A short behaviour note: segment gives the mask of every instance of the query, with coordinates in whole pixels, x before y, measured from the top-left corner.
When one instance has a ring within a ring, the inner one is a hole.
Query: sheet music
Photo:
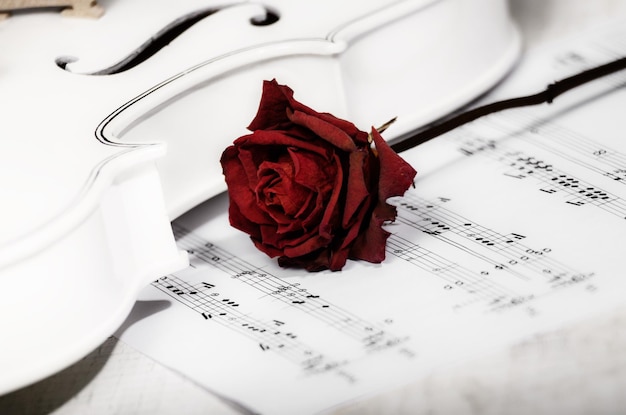
[[[247,236],[229,227],[224,195],[213,199],[176,221],[173,226],[180,247],[190,252],[191,267],[161,278],[145,289],[133,313],[117,335],[127,343],[212,390],[256,412],[276,414],[313,413],[328,410],[347,401],[417,379],[442,366],[494,350],[534,334],[561,327],[624,303],[623,253],[626,242],[626,119],[626,73],[605,78],[560,98],[551,107],[526,108],[489,116],[402,154],[418,171],[415,188],[393,202],[398,208],[398,220],[386,228],[392,232],[387,248],[387,261],[379,265],[351,261],[342,272],[309,273],[282,269],[252,246]],[[617,25],[582,42],[578,39],[534,55],[500,91],[531,93],[546,83],[626,54],[626,30]],[[538,73],[548,81],[537,84]]]

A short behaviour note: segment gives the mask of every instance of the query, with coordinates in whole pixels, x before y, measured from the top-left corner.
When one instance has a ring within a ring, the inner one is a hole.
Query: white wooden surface
[[[533,338],[483,358],[450,367],[413,384],[336,409],[335,414],[530,414],[605,414],[626,413],[626,353],[626,301],[624,308],[594,320],[584,321],[572,327]],[[0,398],[0,414],[60,414],[238,414],[246,411],[232,405],[112,337],[91,354],[73,366],[39,383]],[[626,0],[510,0],[512,13],[523,34],[527,49],[599,23],[616,15],[626,15]]]

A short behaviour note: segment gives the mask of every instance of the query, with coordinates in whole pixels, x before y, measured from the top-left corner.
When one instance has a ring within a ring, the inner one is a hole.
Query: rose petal
[[[373,128],[372,135],[378,154],[380,165],[378,188],[378,201],[373,211],[367,227],[355,240],[350,253],[351,257],[375,263],[382,262],[385,258],[385,246],[390,233],[381,228],[386,221],[393,221],[396,217],[396,208],[386,203],[387,198],[403,195],[411,185],[416,174],[414,169],[391,149],[377,131]]]
[[[313,192],[307,192],[307,198],[303,202],[299,209],[294,216],[295,218],[300,219],[305,219],[311,215],[315,208],[316,204],[315,202],[316,198],[316,194]]]
[[[334,185],[334,177],[336,174],[337,167],[334,163],[330,163],[326,156],[323,157],[318,154],[291,147],[289,153],[293,161],[294,169],[294,180],[301,185],[316,191],[322,191]]]
[[[360,149],[362,150],[350,153],[349,160],[349,167],[346,191],[346,198],[342,221],[342,228],[348,228],[351,224],[355,215],[364,205],[369,198],[370,193],[366,185],[367,179],[365,176],[366,162],[368,156],[367,152],[370,149]]]
[[[260,238],[263,242],[265,244],[284,251],[286,248],[295,248],[305,243],[313,238],[319,238],[320,244],[315,249],[326,247],[331,240],[331,238],[321,236],[316,232],[302,232],[296,231],[286,235],[277,233],[276,226],[266,225],[259,226]]]
[[[270,257],[276,257],[282,255],[282,250],[276,248],[269,245],[265,243],[261,242],[260,238],[256,238],[252,237],[251,238],[255,246],[255,247]]]
[[[270,189],[272,185],[267,183],[282,181],[279,177],[268,175],[262,177],[258,184],[258,186],[255,190],[256,204],[258,208],[272,218],[274,222],[272,225],[278,226],[291,224],[294,219],[284,212],[284,209],[279,200],[269,201],[267,199],[268,197],[267,193],[273,193]],[[276,187],[280,187],[280,183],[274,186]]]
[[[289,148],[297,148],[317,154],[328,159],[330,146],[320,145],[320,142],[314,143],[297,138],[285,131],[273,131],[257,130],[251,134],[243,136],[234,141],[233,146],[243,149],[248,149],[253,152],[258,152],[255,164],[258,165],[262,160],[266,159],[266,155],[272,150],[275,152],[279,149],[285,150]]]
[[[288,105],[284,108],[290,108],[293,112],[298,111],[322,120],[339,128],[347,134],[358,144],[364,145],[368,144],[368,134],[358,129],[352,122],[338,118],[330,113],[322,112],[318,112],[296,100],[293,96],[293,91],[288,86],[276,84],[276,88],[282,91],[284,98],[288,101]]]
[[[380,263],[385,259],[386,251],[386,242],[391,233],[382,228],[384,221],[374,213],[373,213],[371,218],[365,231],[358,235],[353,244],[350,250],[350,257],[356,259],[364,260],[373,263]]]
[[[368,135],[364,132],[360,130],[351,122],[338,118],[331,114],[318,112],[296,100],[293,97],[293,90],[287,86],[278,84],[276,80],[274,79],[270,81],[264,81],[263,86],[261,99],[257,113],[253,120],[248,127],[250,131],[273,129],[289,122],[289,118],[286,109],[290,109],[294,112],[300,112],[326,122],[336,127],[344,132],[353,140],[359,144],[366,145]]]
[[[348,134],[333,124],[300,111],[287,111],[287,114],[290,120],[294,123],[305,127],[324,140],[325,140],[334,146],[347,152],[355,151],[357,147],[354,142]]]
[[[224,152],[221,159],[224,174],[228,188],[231,205],[236,204],[238,208],[248,221],[256,223],[272,223],[271,218],[263,212],[259,210],[255,203],[256,197],[252,188],[250,188],[245,170],[237,157],[239,153],[235,147],[229,147]]]
[[[384,201],[391,197],[403,195],[406,191],[413,183],[413,179],[417,173],[415,169],[403,159],[393,150],[389,146],[376,130],[372,129],[371,135],[379,157],[380,163],[380,169],[378,187],[379,200]]]
[[[276,230],[276,225],[264,225],[259,227],[260,233],[260,240],[265,244],[274,248],[280,249],[282,254],[283,245],[287,239],[284,235],[280,235]]]
[[[338,222],[341,218],[338,218],[338,209],[337,205],[342,188],[343,178],[343,173],[341,169],[338,169],[335,179],[335,184],[319,226],[319,233],[325,237],[332,238],[334,222]],[[340,165],[339,157],[335,154],[335,164]]]
[[[253,120],[247,128],[251,131],[261,130],[273,128],[282,124],[289,122],[286,113],[286,108],[290,106],[289,96],[293,97],[293,92],[289,87],[280,85],[274,80],[270,81],[264,81],[263,86],[261,99],[257,113]]]
[[[254,238],[261,238],[261,231],[259,225],[249,220],[247,216],[240,210],[239,206],[230,199],[229,208],[229,221],[232,226],[248,234]]]
[[[309,254],[321,248],[327,247],[330,240],[329,238],[319,235],[315,235],[293,246],[286,246],[283,252],[286,257],[294,258]]]
[[[348,257],[349,249],[341,249],[335,251],[331,253],[330,259],[328,263],[328,269],[332,271],[340,271],[345,265],[347,261]]]
[[[334,125],[342,130],[352,138],[357,144],[362,145],[368,145],[368,134],[365,132],[360,130],[352,123],[346,120],[341,119],[336,117],[331,114],[325,113],[315,113],[319,118],[325,121]]]
[[[257,188],[258,184],[258,178],[257,171],[259,163],[259,156],[258,151],[253,151],[256,149],[247,148],[239,146],[238,149],[239,150],[238,157],[241,167],[245,173],[246,177],[246,181],[249,187],[253,190]]]
[[[304,152],[297,149],[290,148],[287,154],[283,155],[278,162],[263,162],[258,171],[259,181],[256,189],[260,209],[267,210],[269,215],[278,223],[277,232],[282,234],[294,231],[314,230],[319,223],[324,208],[335,184],[335,175],[336,167],[314,153]]]
[[[306,216],[301,219],[301,225],[303,231],[308,232],[318,229],[329,202],[332,192],[332,188],[327,191],[317,193],[314,206],[312,206],[312,210],[308,212]]]
[[[284,157],[278,162],[270,162],[268,161],[261,163],[258,170],[259,184],[256,190],[257,196],[261,202],[268,206],[273,206],[280,207],[283,213],[290,217],[294,217],[301,208],[303,203],[307,200],[310,190],[294,181],[293,176],[294,166],[289,157]]]
[[[329,269],[329,250],[325,249],[320,250],[304,256],[296,258],[291,258],[284,256],[278,257],[278,262],[279,266],[287,268],[290,267],[303,268],[310,272],[318,272],[324,270]]]
[[[229,188],[231,224],[248,233],[256,246],[270,256],[278,256],[280,266],[301,266],[312,272],[323,269],[340,270],[349,257],[378,262],[384,260],[386,240],[390,234],[383,227],[384,223],[396,218],[396,208],[386,203],[387,198],[403,194],[410,185],[416,173],[414,169],[394,153],[374,129],[372,134],[377,156],[369,148],[368,135],[353,124],[327,113],[319,113],[295,100],[291,89],[272,80],[264,83],[262,97],[257,114],[249,126],[253,133],[235,140],[234,147],[226,150],[222,156],[222,164]]]
[[[344,238],[340,247],[337,251],[342,253],[343,261],[345,265],[345,258],[349,257],[356,258],[355,254],[353,252],[355,244],[359,245],[358,241],[360,240],[368,245],[373,244],[367,248],[369,249],[380,248],[378,240],[374,240],[370,241],[367,237],[363,237],[365,230],[363,228],[363,223],[369,215],[371,221],[371,213],[368,207],[358,211],[356,215],[353,219],[347,233]],[[375,255],[366,255],[368,262],[378,262]],[[339,263],[331,261],[331,266],[337,267]],[[385,246],[383,242],[382,250],[384,256]],[[370,226],[372,222],[368,222],[367,225]],[[360,253],[357,248],[356,254]]]

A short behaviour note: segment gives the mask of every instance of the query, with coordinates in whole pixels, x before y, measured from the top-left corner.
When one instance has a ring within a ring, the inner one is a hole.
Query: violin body
[[[521,43],[508,15],[506,0],[435,0],[316,2],[273,0],[264,2],[230,1],[100,0],[105,14],[97,20],[63,17],[53,10],[16,13],[0,23],[0,191],[2,203],[0,219],[0,326],[0,393],[8,392],[56,372],[94,349],[124,321],[140,289],[156,278],[188,265],[185,253],[176,248],[169,221],[225,189],[219,161],[222,150],[244,132],[256,112],[263,79],[274,79],[293,88],[299,101],[350,120],[366,131],[397,116],[398,120],[385,134],[388,139],[396,138],[469,102],[500,80],[515,62]]]

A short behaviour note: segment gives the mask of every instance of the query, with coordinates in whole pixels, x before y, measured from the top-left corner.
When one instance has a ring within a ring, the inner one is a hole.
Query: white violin
[[[398,115],[398,120],[385,134],[391,140],[446,114],[488,90],[510,69],[520,50],[519,38],[509,18],[506,0],[408,0],[292,1],[100,0],[104,14],[97,19],[60,16],[55,10],[20,11],[0,22],[0,290],[0,394],[39,380],[67,366],[94,349],[124,321],[140,289],[156,278],[187,266],[186,254],[177,249],[169,221],[225,189],[218,160],[223,149],[244,132],[257,110],[263,79],[274,79],[295,89],[298,101],[354,122],[365,131]]]

